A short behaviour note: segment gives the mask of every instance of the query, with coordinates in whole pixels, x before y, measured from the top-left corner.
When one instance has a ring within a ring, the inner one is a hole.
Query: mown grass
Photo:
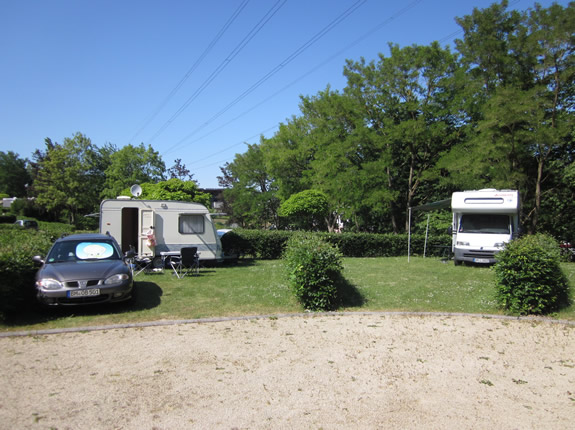
[[[202,269],[200,276],[177,279],[168,269],[163,273],[141,274],[136,277],[138,293],[135,303],[99,306],[41,310],[32,307],[8,318],[0,328],[4,331],[93,326],[163,320],[176,320],[247,315],[268,315],[303,312],[287,286],[282,260],[263,261],[247,260],[234,265]],[[489,267],[473,266],[455,266],[435,258],[411,258],[409,264],[406,257],[388,258],[344,258],[344,276],[339,286],[341,301],[339,311],[390,311],[445,312],[484,314],[502,314],[495,301],[494,273]],[[552,316],[557,318],[575,320],[575,305]],[[562,265],[573,287],[575,283],[575,263]]]

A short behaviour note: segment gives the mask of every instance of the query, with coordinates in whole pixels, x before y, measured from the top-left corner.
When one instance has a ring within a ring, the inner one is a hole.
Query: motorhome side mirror
[[[452,226],[449,226],[447,230],[447,234],[451,235],[453,233],[453,229]]]

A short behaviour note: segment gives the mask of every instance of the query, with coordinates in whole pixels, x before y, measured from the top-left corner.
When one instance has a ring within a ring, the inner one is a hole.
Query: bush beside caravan
[[[124,198],[122,199],[111,199],[102,201],[100,207],[100,233],[109,232],[119,242],[123,253],[133,248],[140,257],[160,257],[162,252],[179,252],[182,247],[197,247],[201,261],[211,260],[222,261],[222,246],[210,214],[207,208],[199,203],[175,201],[141,200]]]
[[[451,204],[453,216],[452,227],[452,248],[455,264],[459,265],[463,262],[470,262],[484,264],[490,264],[495,263],[495,256],[504,246],[508,242],[519,234],[519,212],[520,206],[518,190],[509,190],[484,189],[480,190],[457,192],[453,192]]]

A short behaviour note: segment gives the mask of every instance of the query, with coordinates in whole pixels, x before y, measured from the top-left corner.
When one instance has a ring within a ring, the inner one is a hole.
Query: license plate
[[[68,296],[69,298],[78,297],[89,297],[96,296],[100,295],[100,289],[85,289],[81,290],[78,290],[68,291]]]
[[[489,263],[489,259],[479,258],[474,258],[474,260],[473,261],[477,263]]]

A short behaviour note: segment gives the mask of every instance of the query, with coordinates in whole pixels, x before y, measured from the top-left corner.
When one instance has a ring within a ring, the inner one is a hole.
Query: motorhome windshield
[[[510,217],[507,215],[483,214],[464,214],[461,218],[459,229],[459,232],[466,233],[510,234]]]

